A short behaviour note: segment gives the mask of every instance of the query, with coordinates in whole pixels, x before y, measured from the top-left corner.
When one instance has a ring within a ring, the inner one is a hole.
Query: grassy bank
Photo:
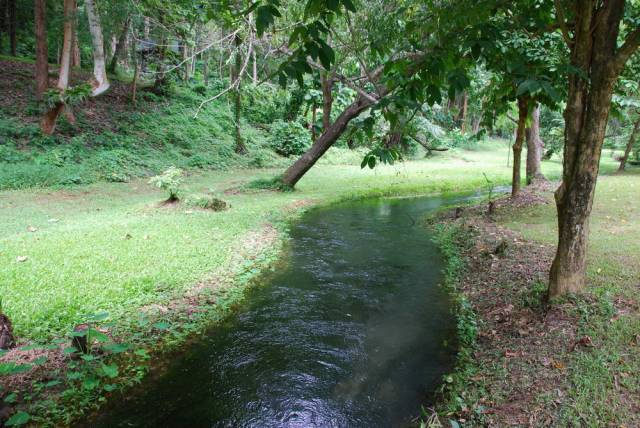
[[[638,332],[640,328],[639,250],[640,228],[636,220],[640,217],[640,207],[636,199],[640,178],[637,169],[622,175],[600,177],[591,224],[587,291],[584,295],[557,302],[550,306],[541,304],[550,262],[553,256],[556,234],[555,210],[550,189],[536,196],[532,203],[518,204],[505,203],[500,206],[494,222],[490,222],[478,211],[470,212],[461,222],[440,224],[438,236],[452,256],[459,299],[470,306],[462,305],[460,324],[462,338],[477,325],[475,340],[463,340],[461,357],[456,372],[449,377],[444,389],[444,399],[436,409],[443,420],[453,420],[461,426],[495,425],[572,426],[638,426],[640,382],[634,374],[640,371]],[[506,244],[506,254],[496,254],[496,249],[503,240]],[[460,258],[466,260],[466,270],[459,269]]]
[[[160,204],[166,196],[141,179],[125,183],[100,183],[57,190],[38,189],[0,192],[0,289],[5,313],[11,318],[23,351],[20,361],[31,364],[44,356],[50,364],[22,379],[14,400],[22,402],[38,424],[50,420],[60,424],[99,404],[109,392],[137,381],[144,373],[153,352],[178,346],[191,334],[223,316],[241,297],[251,278],[272,261],[286,232],[287,223],[303,207],[368,196],[423,194],[449,192],[486,188],[485,171],[494,183],[508,183],[512,171],[506,166],[507,146],[498,141],[473,151],[453,151],[436,157],[363,171],[357,164],[320,165],[312,169],[293,193],[252,190],[247,184],[256,179],[272,177],[282,170],[266,169],[207,172],[188,176],[185,194],[213,193],[232,205],[228,211],[213,212],[185,206]],[[126,342],[114,359],[91,360],[87,369],[62,352],[69,343],[69,333],[76,325],[94,320],[117,343]],[[561,168],[556,160],[544,164],[546,174],[555,176]],[[42,345],[36,353],[27,344],[36,342]],[[2,392],[6,396],[14,390],[11,386]],[[41,380],[55,378],[53,385]],[[26,395],[26,389],[37,391]]]

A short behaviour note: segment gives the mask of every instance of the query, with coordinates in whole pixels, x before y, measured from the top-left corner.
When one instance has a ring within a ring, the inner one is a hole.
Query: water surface
[[[452,201],[440,198],[380,199],[346,203],[310,211],[292,226],[290,245],[276,270],[261,277],[258,286],[249,291],[244,303],[223,323],[214,327],[182,355],[173,361],[162,375],[147,382],[141,394],[117,401],[91,427],[384,427],[405,426],[424,402],[428,402],[442,375],[451,368],[453,357],[451,342],[455,329],[446,294],[438,286],[441,276],[441,258],[427,232],[416,221],[427,212]]]

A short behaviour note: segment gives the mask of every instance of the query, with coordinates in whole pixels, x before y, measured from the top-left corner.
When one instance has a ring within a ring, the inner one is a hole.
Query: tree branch
[[[624,67],[627,61],[636,51],[640,45],[640,27],[638,27],[630,32],[627,36],[624,43],[618,50],[615,57],[615,63],[620,73]]]
[[[573,41],[570,36],[567,26],[563,10],[559,0],[554,0],[556,13],[556,18],[557,22],[562,34],[563,38],[569,49],[571,49],[573,45]]]

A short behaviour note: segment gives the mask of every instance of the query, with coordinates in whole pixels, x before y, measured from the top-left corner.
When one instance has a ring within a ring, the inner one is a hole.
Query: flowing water
[[[130,398],[117,399],[91,426],[98,427],[382,427],[405,426],[429,398],[454,359],[455,322],[450,314],[448,297],[440,287],[442,261],[427,232],[416,221],[427,212],[454,200],[431,197],[410,199],[380,199],[352,202],[311,210],[292,226],[290,244],[276,270],[260,277],[259,285],[249,291],[243,304],[221,324],[214,327],[184,353],[170,362],[162,375],[148,380],[141,392]]]

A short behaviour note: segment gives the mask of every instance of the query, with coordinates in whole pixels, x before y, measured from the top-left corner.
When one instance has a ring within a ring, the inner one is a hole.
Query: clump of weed
[[[294,190],[292,186],[285,184],[280,176],[267,179],[258,179],[251,182],[247,185],[247,188],[251,189],[272,190],[277,191],[290,192]]]
[[[192,207],[210,210],[215,211],[222,211],[226,210],[231,207],[227,202],[221,199],[217,198],[212,195],[195,195],[190,197],[186,201],[187,205]]]

